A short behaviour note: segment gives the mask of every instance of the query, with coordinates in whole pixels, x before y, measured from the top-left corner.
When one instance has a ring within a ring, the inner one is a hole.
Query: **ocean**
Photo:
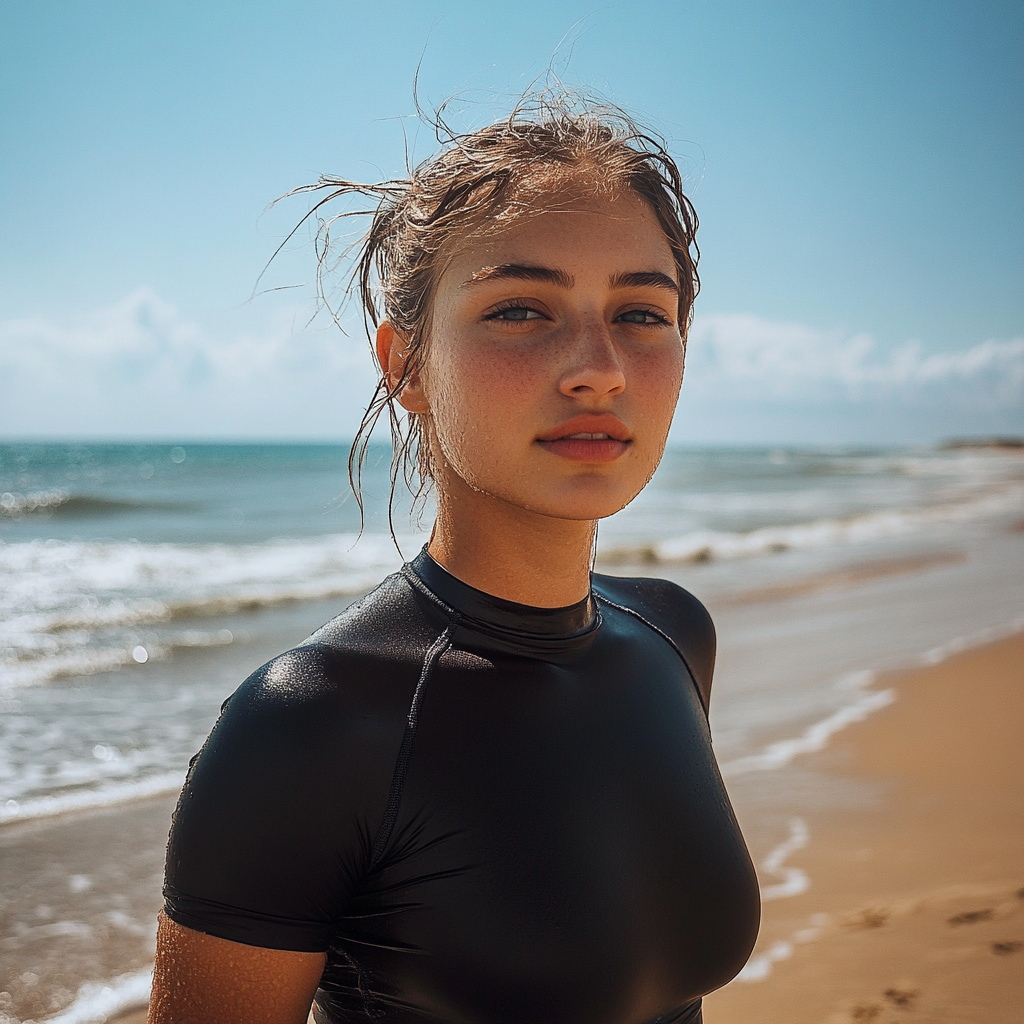
[[[6,443],[0,451],[0,1024],[53,1020],[66,1024],[100,1020],[146,1000],[168,818],[188,760],[202,744],[224,698],[262,662],[299,641],[419,550],[430,526],[430,506],[413,516],[404,498],[393,515],[398,551],[387,526],[389,448],[371,448],[365,474],[365,523],[347,487],[345,445]],[[812,838],[801,815],[817,805],[870,800],[873,796],[802,771],[800,753],[822,748],[837,731],[892,701],[878,674],[929,660],[1024,627],[1024,453],[1010,448],[670,448],[651,485],[634,503],[599,527],[598,571],[673,578],[702,598],[715,616],[720,642],[711,720],[716,751],[769,899],[783,899],[814,884],[785,859]],[[744,972],[751,983],[771,970],[763,954]]]

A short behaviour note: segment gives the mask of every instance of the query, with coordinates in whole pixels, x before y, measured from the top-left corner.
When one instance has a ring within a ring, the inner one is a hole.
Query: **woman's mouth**
[[[632,443],[628,428],[615,417],[607,415],[597,416],[581,416],[547,432],[536,441],[539,445],[554,455],[576,462],[603,463],[611,462],[621,457]],[[578,422],[582,420],[595,420],[604,422]],[[606,429],[580,429],[588,427]]]

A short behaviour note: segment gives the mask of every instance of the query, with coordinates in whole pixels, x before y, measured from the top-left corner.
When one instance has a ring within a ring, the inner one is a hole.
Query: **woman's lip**
[[[574,437],[560,437],[552,440],[538,440],[538,444],[551,453],[571,461],[595,463],[606,463],[616,460],[624,454],[631,442],[612,438],[598,439]]]
[[[599,414],[591,413],[579,415],[543,433],[538,439],[541,443],[546,443],[570,439],[575,440],[598,440],[589,435],[602,435],[617,442],[628,442],[631,438],[629,429],[615,415],[608,413]],[[588,435],[582,438],[578,435]]]

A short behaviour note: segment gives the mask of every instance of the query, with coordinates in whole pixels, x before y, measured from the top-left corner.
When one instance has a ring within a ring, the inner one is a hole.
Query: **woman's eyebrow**
[[[660,271],[642,271],[612,275],[610,282],[611,288],[642,287],[660,287],[671,291],[677,295],[679,294],[679,288],[676,282],[671,277]]]
[[[474,272],[465,284],[470,285],[494,280],[511,279],[536,281],[555,285],[570,290],[575,284],[574,277],[565,271],[537,265],[516,264],[511,263],[482,268]],[[610,278],[610,287],[615,288],[642,287],[658,287],[669,290],[678,295],[679,287],[671,277],[659,270],[617,273]]]
[[[536,281],[553,284],[566,289],[572,288],[575,283],[573,276],[565,271],[536,265],[514,264],[502,264],[497,266],[485,267],[473,273],[471,277],[465,284],[470,285],[483,282],[504,279],[514,279]]]

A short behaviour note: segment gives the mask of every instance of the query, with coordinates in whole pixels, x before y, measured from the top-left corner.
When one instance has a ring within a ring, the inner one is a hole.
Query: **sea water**
[[[202,743],[224,698],[264,660],[296,643],[419,550],[430,522],[429,503],[414,516],[401,490],[389,524],[389,449],[371,448],[364,472],[364,516],[347,488],[346,447],[333,445],[119,444],[24,444],[0,444],[0,975],[0,1021],[97,1019],[145,998],[168,814],[188,760]],[[800,773],[799,756],[893,699],[876,675],[1021,627],[1024,604],[1024,455],[1011,449],[865,448],[671,449],[651,484],[631,506],[600,525],[597,571],[670,577],[698,594],[714,613],[720,637],[712,717],[715,746],[770,899],[813,885],[783,862],[807,830],[795,812],[861,795],[824,788]]]

